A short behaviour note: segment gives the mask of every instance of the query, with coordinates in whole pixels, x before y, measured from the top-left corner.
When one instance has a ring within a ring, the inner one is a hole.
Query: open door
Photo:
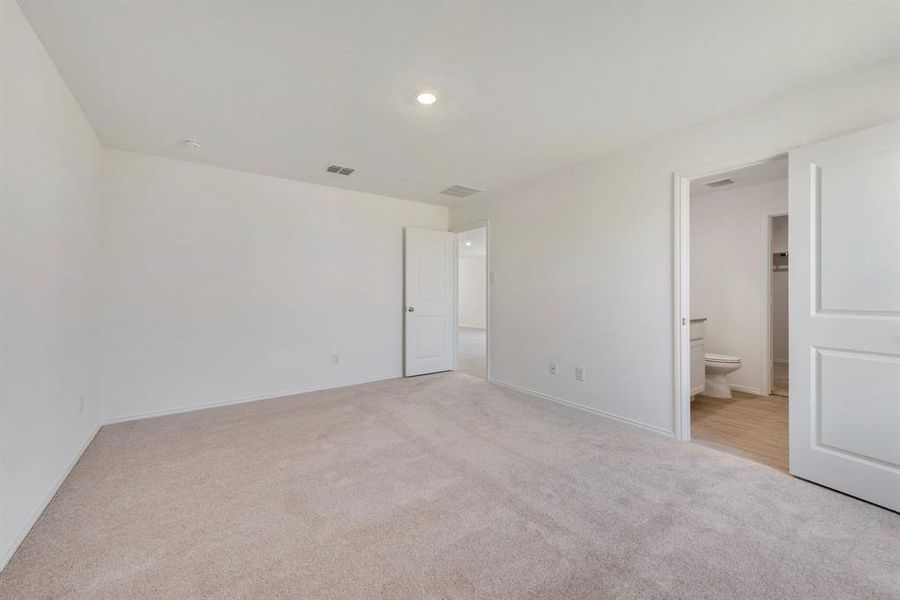
[[[895,122],[792,151],[790,155],[789,238],[791,263],[790,280],[790,472],[797,476],[900,512],[900,122]]]
[[[454,301],[455,295],[455,236],[451,232],[411,228],[406,228],[404,247],[405,266],[404,291],[404,340],[404,376],[412,376],[454,369],[455,335]]]

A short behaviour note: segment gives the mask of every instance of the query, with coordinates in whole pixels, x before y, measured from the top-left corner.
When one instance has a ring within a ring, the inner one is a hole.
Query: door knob
[[[414,307],[410,306],[408,306],[407,309],[408,312],[414,312]]]

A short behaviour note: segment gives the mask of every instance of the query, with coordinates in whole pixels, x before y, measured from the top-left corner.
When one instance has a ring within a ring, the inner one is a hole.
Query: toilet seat
[[[731,364],[737,364],[741,362],[741,359],[738,357],[728,355],[708,353],[705,356],[705,361],[710,362],[716,363]]]

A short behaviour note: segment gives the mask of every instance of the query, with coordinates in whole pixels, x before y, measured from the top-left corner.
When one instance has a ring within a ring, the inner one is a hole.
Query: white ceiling
[[[436,192],[455,183],[492,191],[741,107],[900,53],[900,2],[381,2],[191,2],[43,0],[19,3],[106,145],[261,173],[440,204],[457,201]],[[430,108],[415,104],[413,95],[421,89],[435,90],[440,100]],[[349,178],[323,172],[330,162],[357,168]],[[191,151],[179,144],[188,137],[204,141],[203,149]]]
[[[486,246],[486,228],[482,227],[476,229],[464,231],[457,234],[459,257],[471,257],[486,256],[487,247]]]
[[[692,180],[690,191],[692,197],[718,191],[731,190],[786,178],[788,177],[788,155],[782,155],[771,160],[734,170],[719,173],[706,177]],[[722,187],[710,187],[705,184],[716,181],[730,179],[735,183]]]

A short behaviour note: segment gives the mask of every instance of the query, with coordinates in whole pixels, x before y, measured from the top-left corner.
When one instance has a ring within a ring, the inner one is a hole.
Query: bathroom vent
[[[353,173],[357,169],[339,165],[331,164],[325,170],[330,173],[343,175],[348,176]]]
[[[457,197],[466,197],[473,194],[480,192],[481,190],[464,186],[458,185],[454,185],[441,191],[440,193]]]
[[[727,178],[723,179],[705,183],[706,186],[712,188],[717,188],[727,186],[735,183],[734,179]]]

